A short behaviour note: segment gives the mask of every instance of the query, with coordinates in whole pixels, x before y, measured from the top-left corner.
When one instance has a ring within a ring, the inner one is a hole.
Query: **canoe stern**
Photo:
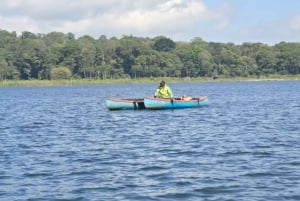
[[[144,100],[142,99],[130,99],[112,98],[107,98],[106,101],[106,107],[110,110],[130,110],[145,109],[144,102]]]

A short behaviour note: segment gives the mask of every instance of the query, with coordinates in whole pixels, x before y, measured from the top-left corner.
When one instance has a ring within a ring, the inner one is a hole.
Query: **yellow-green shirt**
[[[155,93],[155,96],[163,98],[173,98],[173,94],[170,88],[166,85],[163,87],[158,87]]]

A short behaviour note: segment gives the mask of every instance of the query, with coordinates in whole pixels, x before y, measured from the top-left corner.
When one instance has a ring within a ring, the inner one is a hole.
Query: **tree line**
[[[23,80],[34,79],[46,80],[53,79],[106,79],[129,78],[162,77],[243,77],[279,74],[284,75],[295,75],[300,73],[300,43],[281,42],[272,46],[261,43],[250,43],[246,42],[240,45],[229,43],[207,42],[198,37],[194,38],[190,42],[174,41],[164,36],[158,36],[153,38],[129,36],[125,35],[119,39],[115,37],[107,38],[104,34],[97,39],[87,35],[77,38],[71,33],[52,32],[48,34],[36,34],[26,31],[19,35],[15,32],[0,30],[0,80],[13,79],[19,79]]]

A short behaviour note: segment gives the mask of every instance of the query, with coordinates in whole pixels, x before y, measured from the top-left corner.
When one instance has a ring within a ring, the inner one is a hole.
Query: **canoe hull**
[[[147,109],[152,110],[169,109],[190,108],[200,107],[203,106],[208,105],[208,100],[206,96],[201,96],[203,97],[195,98],[191,98],[187,100],[180,98],[169,99],[159,98],[148,97],[137,99],[133,99],[111,98],[107,98],[106,101],[106,107],[110,110],[134,110]]]
[[[130,99],[112,98],[107,98],[106,101],[106,107],[110,110],[132,110],[145,109],[144,102],[144,100],[142,99]]]
[[[158,110],[159,109],[171,109],[188,108],[192,108],[204,106],[208,105],[208,100],[206,96],[203,96],[199,98],[192,98],[189,100],[183,100],[179,98],[171,99],[155,98],[149,97],[145,97],[144,100],[145,108],[148,109]]]

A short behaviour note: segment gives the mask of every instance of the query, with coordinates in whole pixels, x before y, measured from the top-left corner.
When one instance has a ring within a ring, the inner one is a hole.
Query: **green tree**
[[[300,72],[300,43],[287,43],[283,42],[278,44],[274,47],[279,51],[278,58],[277,71],[282,74],[294,74],[292,75],[299,74]]]
[[[71,71],[73,76],[77,77],[81,77],[81,66],[82,68],[81,59],[82,59],[81,52],[81,47],[80,47],[78,42],[74,40],[70,40],[66,42],[66,44],[61,48],[60,49],[60,54],[62,58],[62,60],[63,61],[59,62],[59,65],[68,67]]]
[[[276,69],[278,61],[278,53],[275,51],[270,47],[267,46],[262,48],[257,52],[256,61],[260,74],[266,75],[278,73],[276,71]]]
[[[154,39],[155,40],[154,45],[154,49],[158,51],[163,51],[167,52],[175,49],[176,47],[176,43],[172,40],[163,36],[161,36]]]
[[[11,32],[0,30],[0,79],[52,79],[53,70],[53,66],[62,66],[71,70],[71,75],[77,78],[100,79],[113,79],[125,77],[137,78],[142,77],[159,77],[163,76],[176,77],[197,77],[208,76],[212,77],[225,76],[244,76],[280,74],[299,74],[300,70],[300,43],[290,43],[282,42],[273,46],[260,43],[244,43],[241,45],[236,45],[232,43],[222,43],[206,42],[198,36],[190,41],[192,42],[176,42],[164,36],[160,36],[153,38],[144,38],[124,35],[120,40],[114,37],[108,38],[103,35],[96,40],[90,36],[86,35],[76,39],[74,34],[68,33],[52,32],[48,34],[35,34],[25,30],[19,37],[15,32]]]
[[[70,78],[72,74],[69,68],[64,66],[59,66],[61,67],[56,67],[52,68],[50,74],[52,76],[50,76],[52,80],[67,79],[69,79]]]
[[[96,42],[92,37],[88,36],[83,36],[77,40],[81,49],[80,58],[81,56],[81,67],[79,71],[80,71],[82,77],[91,79],[96,77]]]

